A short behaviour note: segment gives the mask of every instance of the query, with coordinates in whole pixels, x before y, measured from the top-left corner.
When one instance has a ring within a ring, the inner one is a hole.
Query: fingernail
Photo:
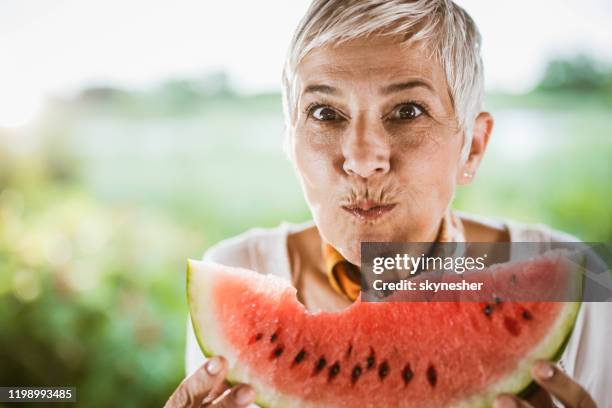
[[[251,387],[245,386],[240,386],[238,390],[237,391],[235,398],[236,403],[240,404],[241,405],[245,405],[250,403],[254,401],[255,397],[255,393],[253,389]]]
[[[222,368],[222,364],[221,360],[217,357],[213,357],[207,361],[206,366],[206,371],[211,375],[215,375],[219,374]]]
[[[517,408],[518,406],[513,398],[506,396],[502,396],[497,398],[494,402],[493,407],[496,408]]]
[[[537,362],[535,365],[535,373],[539,378],[544,379],[548,379],[552,378],[554,374],[554,370],[550,364],[543,362]]]

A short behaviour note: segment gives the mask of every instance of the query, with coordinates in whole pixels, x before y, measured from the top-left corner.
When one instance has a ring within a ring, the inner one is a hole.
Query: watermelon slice
[[[500,392],[519,393],[532,382],[530,368],[535,359],[552,359],[560,355],[573,327],[580,306],[579,302],[434,302],[372,303],[357,301],[341,312],[310,313],[296,298],[296,290],[285,280],[243,269],[232,268],[213,263],[188,261],[188,297],[193,326],[199,343],[205,355],[222,355],[229,361],[229,381],[250,383],[256,391],[258,405],[273,407],[488,407]],[[520,263],[495,266],[496,280],[521,278],[521,271],[528,269],[531,289],[545,289],[552,276],[561,274],[571,280],[582,275],[575,272],[579,265],[549,255]]]

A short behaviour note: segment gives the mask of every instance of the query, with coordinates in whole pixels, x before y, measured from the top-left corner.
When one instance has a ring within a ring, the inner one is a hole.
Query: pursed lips
[[[395,206],[397,204],[391,203],[383,203],[371,201],[364,201],[353,204],[340,206],[346,211],[360,220],[365,221],[372,221],[380,218],[391,211]]]

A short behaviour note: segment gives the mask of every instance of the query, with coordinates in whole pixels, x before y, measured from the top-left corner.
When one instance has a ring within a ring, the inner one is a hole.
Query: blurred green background
[[[49,99],[35,123],[15,129],[0,129],[0,385],[75,385],[81,405],[91,407],[120,406],[161,406],[183,376],[186,315],[184,263],[188,257],[199,258],[210,244],[255,226],[273,227],[283,220],[302,222],[310,217],[291,166],[281,151],[283,124],[279,94],[244,95],[234,92],[223,72],[199,78],[169,81],[139,92],[103,87],[85,89],[71,99]],[[497,120],[489,151],[474,183],[459,192],[454,207],[470,212],[548,224],[587,241],[612,242],[612,71],[585,56],[551,61],[540,83],[527,94],[488,94],[487,105]]]

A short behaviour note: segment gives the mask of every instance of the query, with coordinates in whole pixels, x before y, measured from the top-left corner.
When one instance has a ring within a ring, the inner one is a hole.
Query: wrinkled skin
[[[325,240],[333,244],[350,261],[358,265],[360,258],[360,241],[429,242],[435,240],[441,218],[452,200],[457,184],[466,184],[477,167],[484,152],[492,126],[491,116],[483,112],[476,120],[472,150],[469,160],[463,164],[460,159],[464,135],[458,124],[442,67],[418,47],[401,45],[391,39],[353,40],[338,47],[325,47],[313,50],[298,66],[297,75],[299,93],[291,136],[290,149],[309,205],[320,233]],[[360,220],[342,207],[364,201],[395,205],[390,211],[375,220]]]

